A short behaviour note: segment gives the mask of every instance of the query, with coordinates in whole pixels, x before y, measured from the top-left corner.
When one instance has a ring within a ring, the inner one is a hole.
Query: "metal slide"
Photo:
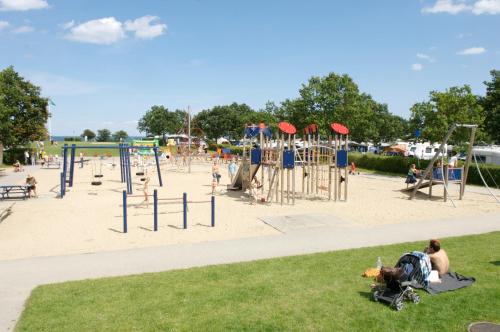
[[[242,189],[243,171],[243,165],[241,165],[238,169],[237,173],[231,185],[228,185],[226,189],[236,191]],[[251,176],[252,181],[260,167],[260,164],[251,164],[250,168]]]

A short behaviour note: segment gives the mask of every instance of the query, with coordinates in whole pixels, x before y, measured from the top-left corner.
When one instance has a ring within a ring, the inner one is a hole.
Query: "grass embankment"
[[[88,147],[109,146],[118,146],[118,142],[57,142],[57,144],[51,145],[49,141],[44,141],[44,149],[47,154],[52,155],[62,155],[62,149],[65,143],[70,147],[74,143],[77,147],[82,146]],[[119,150],[111,148],[112,149],[94,148],[87,148],[83,149],[77,150],[77,158],[81,151],[85,156],[102,156],[100,155],[109,156],[119,156]],[[36,144],[32,143],[32,148],[36,148]],[[70,150],[67,152],[70,153]]]
[[[402,312],[397,312],[382,304],[373,302],[369,288],[370,280],[359,277],[363,270],[373,265],[379,255],[386,264],[396,263],[401,253],[424,247],[424,242],[410,243],[233,264],[131,276],[72,282],[37,287],[33,292],[18,324],[17,331],[118,331],[215,330],[252,330],[281,331],[285,330],[372,331],[465,331],[468,324],[474,321],[500,321],[500,235],[500,231],[488,234],[445,239],[442,243],[448,252],[454,269],[462,274],[476,276],[477,282],[468,288],[433,296],[421,291],[422,301],[417,305],[408,302]]]

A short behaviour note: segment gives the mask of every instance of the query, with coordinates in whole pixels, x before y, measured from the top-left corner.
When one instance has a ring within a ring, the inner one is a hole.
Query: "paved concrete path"
[[[476,234],[500,230],[500,214],[466,219],[419,222],[371,227],[355,226],[347,227],[332,225],[310,229],[302,229],[279,235],[192,244],[176,245],[120,251],[78,255],[46,257],[8,261],[0,261],[0,331],[9,331],[13,328],[32,289],[39,285],[73,280],[154,272],[176,269],[253,260],[378,245],[470,234]]]

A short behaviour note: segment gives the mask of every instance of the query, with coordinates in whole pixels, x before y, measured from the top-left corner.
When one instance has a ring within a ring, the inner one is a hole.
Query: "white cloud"
[[[438,0],[431,6],[425,7],[420,11],[425,14],[431,14],[446,13],[454,15],[464,12],[471,12],[477,15],[486,14],[492,14],[490,15],[500,14],[500,0],[476,0],[468,4],[463,0]]]
[[[416,63],[411,65],[411,70],[416,71],[420,71],[422,70],[424,66],[423,65],[419,63]]]
[[[0,11],[25,11],[35,9],[41,9],[48,8],[49,6],[46,0],[0,0]]]
[[[10,26],[9,22],[5,21],[0,21],[0,31]]]
[[[74,22],[71,24],[64,24],[67,26],[66,30],[70,29],[69,32],[65,37],[66,39],[79,42],[99,44],[111,44],[123,39],[126,38],[123,28],[122,23],[118,21],[113,17],[109,17],[88,21],[87,22],[74,26]]]
[[[24,26],[20,26],[11,30],[12,33],[16,34],[29,33],[34,31],[34,28],[32,26],[26,25],[22,25]]]
[[[477,15],[486,14],[500,14],[500,0],[480,0],[476,2],[475,2],[472,9],[472,12]]]
[[[437,0],[433,6],[429,7],[425,7],[422,9],[422,13],[431,14],[443,13],[447,13],[455,15],[461,12],[471,10],[470,6],[462,2],[456,2],[453,0]]]
[[[435,59],[429,55],[422,53],[417,53],[416,55],[418,58],[426,60],[431,63],[435,62]]]
[[[61,28],[65,30],[72,28],[75,24],[74,20],[71,20],[71,21],[61,24],[60,25]]]
[[[456,54],[463,55],[477,55],[482,54],[486,52],[486,49],[483,47],[472,47],[460,51]]]
[[[153,23],[160,19],[156,16],[147,15],[133,20],[128,20],[124,23],[126,31],[133,31],[136,38],[145,39],[151,39],[157,37],[161,35],[165,32],[167,28],[166,24],[158,23]]]
[[[134,37],[141,39],[152,39],[161,35],[165,32],[167,28],[166,24],[158,23],[159,17],[155,16],[148,15],[132,20],[127,20],[124,24],[113,17],[109,17],[88,21],[84,23],[76,25],[73,20],[60,25],[61,29],[70,31],[64,37],[69,40],[88,43],[101,44],[109,45],[119,41],[127,37],[127,31],[134,32]]]

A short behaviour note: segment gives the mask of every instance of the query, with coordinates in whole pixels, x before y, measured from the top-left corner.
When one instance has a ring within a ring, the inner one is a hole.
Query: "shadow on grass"
[[[496,266],[500,266],[500,261],[490,261],[489,263]]]

